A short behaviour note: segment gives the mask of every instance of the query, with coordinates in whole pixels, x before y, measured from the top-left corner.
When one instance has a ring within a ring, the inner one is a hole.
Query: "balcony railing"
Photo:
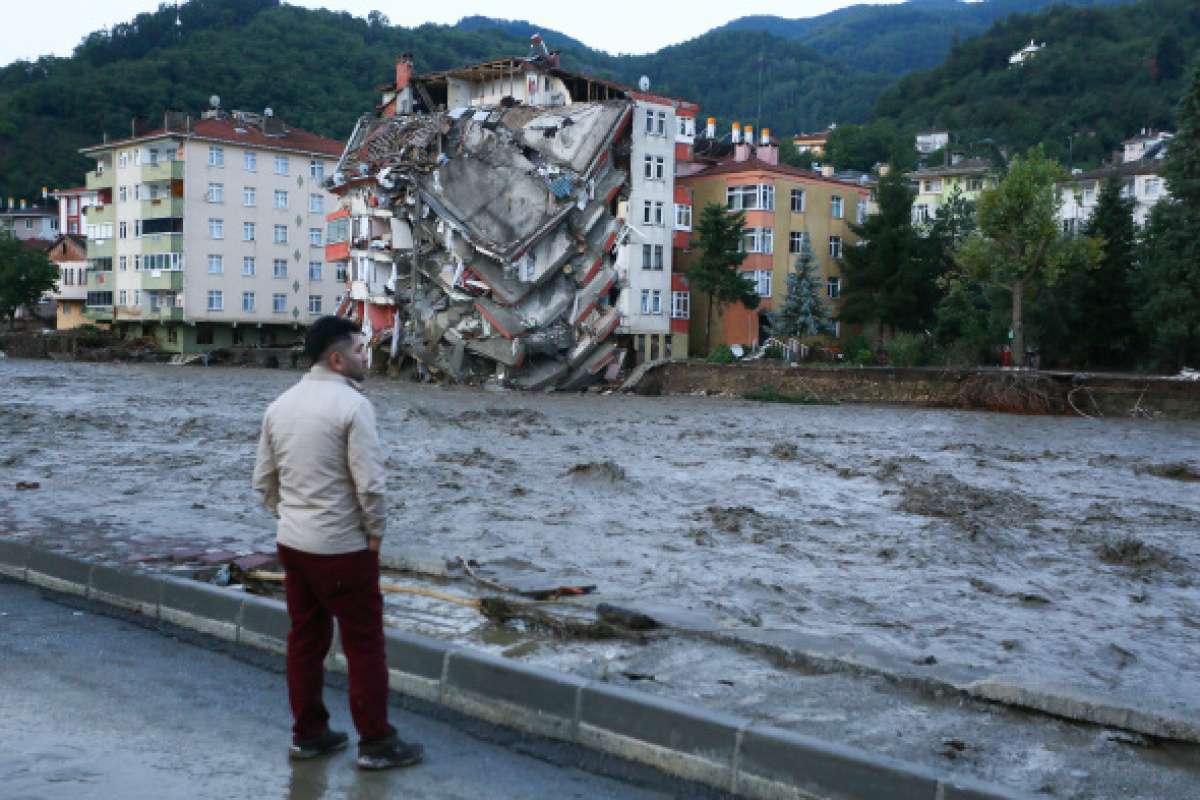
[[[87,240],[87,257],[90,259],[105,258],[113,258],[115,250],[114,242],[112,238],[101,240]]]
[[[184,202],[182,198],[165,197],[140,201],[140,214],[143,219],[148,219],[168,217],[183,217]]]
[[[115,218],[115,208],[113,204],[109,203],[110,204],[89,206],[84,209],[86,224],[91,225],[95,225],[107,223],[113,223]]]
[[[174,253],[183,252],[183,233],[156,233],[154,234],[143,234],[140,239],[143,254]]]
[[[141,275],[141,287],[143,291],[181,291],[183,287],[183,271],[157,270],[142,270]]]
[[[141,178],[143,182],[149,182],[182,179],[184,175],[184,162],[180,160],[166,160],[151,164],[144,164],[141,169]]]
[[[106,170],[103,172],[91,171],[86,174],[85,179],[85,186],[89,190],[111,189],[113,187],[115,176],[113,170]]]

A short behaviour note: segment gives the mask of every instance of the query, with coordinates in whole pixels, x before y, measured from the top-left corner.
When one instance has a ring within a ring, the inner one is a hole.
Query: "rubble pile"
[[[455,380],[494,375],[517,389],[580,389],[620,367],[623,352],[608,340],[618,326],[616,251],[627,232],[617,217],[618,201],[627,184],[628,136],[633,104],[624,98],[545,108],[509,103],[497,107],[365,116],[359,120],[329,187],[342,195],[350,216],[350,290],[343,313],[354,299],[392,310],[387,316],[365,314],[364,327],[375,345],[389,345],[393,359],[410,356],[425,368]]]

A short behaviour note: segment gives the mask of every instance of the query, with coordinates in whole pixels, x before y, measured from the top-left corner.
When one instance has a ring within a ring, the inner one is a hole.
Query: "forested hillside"
[[[875,106],[874,121],[907,131],[929,126],[947,127],[963,146],[985,138],[1020,150],[1041,143],[1050,155],[1075,165],[1096,164],[1124,139],[1144,127],[1171,128],[1174,124],[1174,110],[1184,91],[1188,67],[1200,46],[1200,5],[1194,0],[1143,0],[1135,5],[1087,9],[1055,7],[1039,13],[1009,17],[979,36],[954,47],[941,67],[907,76],[883,93]],[[1010,68],[1008,56],[1032,39],[1047,46],[1030,63]]]

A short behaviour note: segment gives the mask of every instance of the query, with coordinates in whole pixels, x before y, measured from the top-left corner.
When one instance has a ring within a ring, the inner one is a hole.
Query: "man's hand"
[[[378,553],[381,545],[381,538],[367,536],[367,549],[372,552]]]

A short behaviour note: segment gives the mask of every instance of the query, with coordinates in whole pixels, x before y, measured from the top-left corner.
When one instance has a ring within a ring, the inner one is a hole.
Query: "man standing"
[[[385,474],[373,407],[357,386],[367,375],[365,344],[356,324],[330,315],[315,321],[305,337],[305,352],[314,364],[302,380],[271,403],[264,416],[252,484],[277,520],[278,555],[284,569],[287,607],[291,622],[286,661],[288,692],[294,719],[291,759],[309,759],[345,748],[348,735],[328,728],[329,715],[323,703],[324,660],[332,643],[333,618],[337,619],[349,668],[349,698],[352,717],[359,736],[357,765],[366,770],[416,765],[424,755],[422,746],[401,741],[387,719],[388,682],[379,580],[379,547],[385,531]]]

